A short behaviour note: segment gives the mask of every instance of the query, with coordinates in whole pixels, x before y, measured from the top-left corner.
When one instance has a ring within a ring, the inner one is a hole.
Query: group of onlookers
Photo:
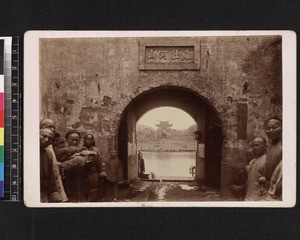
[[[114,194],[113,202],[118,200],[118,186],[122,173],[122,167],[116,150],[110,151],[110,158],[106,165],[103,161],[100,150],[95,147],[95,140],[93,135],[88,133],[83,136],[83,142],[81,142],[81,134],[75,130],[71,130],[67,132],[64,139],[56,130],[55,122],[50,119],[45,119],[40,122],[40,190],[42,202],[93,202],[105,200],[105,185],[107,178],[112,186]],[[270,142],[268,145],[265,138],[260,136],[255,138],[251,143],[251,147],[254,157],[244,169],[246,176],[244,183],[239,186],[233,184],[233,190],[244,188],[244,193],[242,198],[246,201],[257,201],[280,200],[282,197],[282,121],[278,118],[270,118],[265,123],[265,130]],[[139,152],[139,176],[141,177],[145,170],[143,158],[141,152]]]
[[[121,164],[116,150],[112,150],[110,154],[111,158],[107,165],[102,160],[101,152],[95,145],[95,140],[93,135],[88,133],[83,136],[83,143],[81,133],[75,130],[71,130],[67,132],[64,139],[56,130],[55,122],[50,119],[45,119],[40,122],[40,178],[41,202],[90,202],[105,201],[105,186],[108,178],[110,184],[112,184],[114,192],[114,196],[113,201],[117,201],[118,195],[118,184],[120,180],[120,174]]]
[[[269,118],[265,123],[265,130],[266,134],[270,141],[268,145],[265,137],[256,137],[251,143],[251,147],[254,157],[249,163],[246,167],[245,193],[242,199],[246,201],[260,201],[277,200],[281,200],[282,196],[282,123],[281,119],[277,118]]]

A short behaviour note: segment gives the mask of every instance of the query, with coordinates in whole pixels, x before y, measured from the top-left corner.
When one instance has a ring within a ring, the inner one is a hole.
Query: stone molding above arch
[[[143,87],[138,87],[133,91],[131,95],[122,101],[119,102],[119,106],[118,111],[115,115],[112,121],[112,128],[115,128],[115,134],[117,135],[121,119],[122,119],[123,115],[134,102],[141,97],[146,94],[151,94],[151,92],[162,90],[172,90],[170,89],[187,93],[189,92],[196,97],[206,104],[217,113],[222,129],[223,129],[227,122],[223,105],[217,103],[217,101],[206,91],[202,91],[193,87],[185,85],[184,84],[180,85],[163,84],[154,86],[149,84],[149,86],[142,88]]]

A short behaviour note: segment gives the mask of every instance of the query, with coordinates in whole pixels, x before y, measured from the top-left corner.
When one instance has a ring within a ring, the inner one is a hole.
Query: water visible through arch
[[[197,125],[194,119],[184,111],[180,109],[172,107],[158,107],[147,112],[137,121],[136,130],[137,147],[139,154],[139,176],[142,178],[146,178],[164,180],[194,180],[194,171],[196,164],[196,155],[197,145],[194,137],[194,133],[197,129]]]
[[[195,143],[197,147],[195,176],[195,180],[201,184],[205,184],[219,188],[221,175],[222,147],[223,139],[222,130],[218,115],[216,111],[209,102],[206,101],[202,96],[195,92],[182,87],[167,86],[163,86],[146,91],[134,98],[123,111],[118,130],[118,142],[117,140],[119,155],[123,164],[125,176],[129,181],[138,177],[138,150],[136,128],[137,121],[147,112],[153,109],[164,106],[173,107],[183,110],[195,120],[197,127],[197,139]]]

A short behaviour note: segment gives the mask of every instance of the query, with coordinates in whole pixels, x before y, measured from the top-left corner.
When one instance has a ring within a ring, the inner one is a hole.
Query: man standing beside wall
[[[54,172],[52,155],[51,153],[47,148],[52,142],[54,138],[54,134],[51,130],[46,128],[47,129],[40,129],[40,196],[41,202],[61,202],[62,200],[61,195],[58,191]]]
[[[282,192],[282,170],[281,166],[282,156],[282,123],[281,119],[277,118],[269,118],[265,123],[265,127],[266,133],[268,137],[271,141],[271,143],[267,150],[266,162],[265,171],[265,176],[267,180],[266,185],[269,189],[269,194],[276,199],[281,198]]]
[[[248,201],[255,201],[260,200],[262,195],[264,191],[264,183],[266,179],[265,179],[264,175],[265,171],[266,155],[266,140],[262,137],[257,137],[252,141],[251,146],[253,150],[255,157],[249,164],[247,168],[248,172],[248,177],[246,189],[246,195],[245,200]]]
[[[55,179],[55,182],[57,186],[58,192],[61,196],[62,202],[66,202],[68,199],[68,198],[65,192],[62,181],[61,176],[59,172],[58,164],[52,143],[47,148],[51,155],[52,155],[51,158],[53,162],[52,167],[53,165],[53,171]],[[55,122],[53,120],[49,119],[45,119],[40,122],[40,129],[48,129],[52,131],[55,137],[56,126]]]

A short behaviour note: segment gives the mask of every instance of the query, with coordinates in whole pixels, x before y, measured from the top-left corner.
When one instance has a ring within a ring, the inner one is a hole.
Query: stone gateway
[[[124,168],[124,176],[128,181],[138,178],[138,144],[136,140],[136,124],[140,117],[148,111],[157,107],[168,106],[179,108],[191,115],[197,124],[197,130],[200,134],[194,145],[201,145],[201,154],[196,154],[195,180],[202,184],[219,188],[224,197],[231,196],[230,188],[235,169],[246,162],[246,149],[255,136],[265,136],[264,121],[274,115],[281,117],[282,113],[282,45],[280,36],[242,36],[238,37],[206,37],[98,38],[40,38],[40,117],[53,119],[57,123],[59,132],[64,134],[70,129],[75,129],[84,133],[92,132],[104,159],[109,162],[109,154],[112,149],[117,149]]]

